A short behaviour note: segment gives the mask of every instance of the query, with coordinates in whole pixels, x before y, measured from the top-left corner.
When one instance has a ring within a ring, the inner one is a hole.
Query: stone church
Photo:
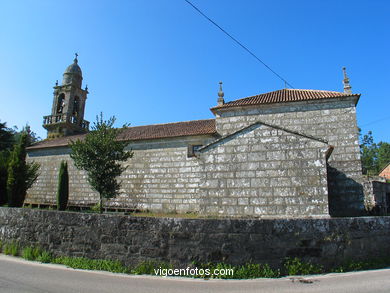
[[[364,198],[356,116],[356,108],[360,95],[352,93],[348,78],[344,69],[344,92],[338,92],[321,90],[283,89],[225,102],[221,82],[216,105],[210,109],[216,118],[212,119],[132,127],[127,128],[118,139],[129,141],[128,148],[134,151],[134,156],[125,163],[128,167],[119,179],[122,185],[120,195],[106,203],[107,207],[119,210],[137,210],[159,212],[198,213],[202,215],[250,217],[321,217],[360,214],[364,208]],[[89,130],[89,122],[83,119],[88,92],[87,88],[82,89],[82,72],[76,55],[73,63],[65,69],[61,85],[55,84],[51,114],[44,117],[43,126],[48,132],[47,139],[28,147],[28,159],[41,163],[40,176],[28,193],[25,204],[40,205],[55,205],[58,173],[61,161],[66,160],[69,166],[70,206],[85,207],[95,205],[98,201],[98,194],[89,187],[85,172],[76,169],[69,154],[68,142],[83,138]]]

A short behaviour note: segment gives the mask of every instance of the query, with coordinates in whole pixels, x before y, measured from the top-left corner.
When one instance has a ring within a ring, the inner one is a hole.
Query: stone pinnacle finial
[[[58,80],[56,80],[55,85],[56,86],[58,86]]]
[[[352,88],[349,82],[349,79],[346,72],[346,67],[344,67],[342,68],[344,77],[343,81],[344,87],[344,93],[348,94],[352,94]]]
[[[76,51],[75,56],[74,63],[78,63],[78,54]]]
[[[225,102],[223,96],[224,98],[224,93],[222,87],[222,81],[220,81],[219,84],[220,85],[218,95],[219,96],[218,101],[218,106],[223,105]]]

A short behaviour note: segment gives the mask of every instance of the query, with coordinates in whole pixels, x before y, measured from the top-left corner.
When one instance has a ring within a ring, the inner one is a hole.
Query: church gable
[[[278,126],[269,124],[265,122],[261,121],[257,121],[252,124],[236,131],[236,132],[226,135],[223,137],[199,149],[199,152],[204,152],[211,148],[216,147],[214,146],[220,145],[226,142],[236,138],[240,136],[253,131],[262,126],[265,126],[275,130],[278,130],[286,132],[295,135],[310,139],[325,144],[328,142],[322,139],[318,138],[285,128]]]
[[[301,134],[267,124],[257,122],[248,127],[220,139],[199,150],[198,156],[203,165],[202,176],[203,180],[200,189],[202,201],[201,208],[202,212],[208,214],[274,216],[320,216],[328,215],[328,200],[326,160],[330,147],[326,142]]]

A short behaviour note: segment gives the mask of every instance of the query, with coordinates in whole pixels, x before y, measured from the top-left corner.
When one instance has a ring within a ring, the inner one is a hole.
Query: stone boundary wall
[[[376,180],[383,179],[376,176],[372,178],[368,177],[365,177],[366,181],[364,183],[364,189],[366,196],[366,205],[372,214],[377,215],[385,215],[390,213],[390,183],[382,182]]]
[[[348,260],[370,259],[387,255],[390,247],[390,217],[331,218],[323,219],[186,219],[178,218],[147,218],[108,214],[103,215],[28,209],[24,208],[0,208],[0,241],[18,240],[21,245],[38,245],[49,250],[55,255],[81,256],[91,258],[100,258],[120,260],[128,266],[147,260],[155,260],[171,262],[177,267],[186,266],[192,261],[207,262],[223,262],[235,264],[242,264],[250,261],[256,263],[268,263],[274,267],[280,267],[282,260],[286,257],[299,257],[306,261],[312,261],[327,266],[334,266]]]

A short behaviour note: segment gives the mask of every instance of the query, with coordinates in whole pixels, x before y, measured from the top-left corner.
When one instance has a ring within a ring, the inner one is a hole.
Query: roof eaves
[[[210,111],[215,114],[218,110],[232,109],[237,108],[246,108],[261,105],[279,104],[286,103],[291,103],[300,102],[311,101],[326,100],[342,98],[355,97],[357,98],[355,102],[355,106],[356,106],[360,98],[361,94],[342,95],[344,94],[340,92],[340,96],[336,96],[320,97],[307,99],[297,100],[282,101],[262,102],[263,103],[256,102],[244,104],[238,104],[236,103],[247,99],[249,99],[258,97],[259,95],[252,96],[228,102],[222,105],[220,105],[210,108]]]
[[[159,139],[163,139],[176,138],[190,136],[207,136],[211,135],[212,136],[216,136],[217,132],[216,131],[212,133],[204,133],[200,134],[186,135],[166,136],[157,137],[149,138],[141,138],[131,139],[121,138],[117,140],[119,141],[129,141],[127,142],[136,141],[146,141]],[[28,147],[25,149],[29,151],[44,149],[54,148],[65,147],[69,146],[70,140],[67,144],[63,143],[62,143],[54,145],[32,146]]]

